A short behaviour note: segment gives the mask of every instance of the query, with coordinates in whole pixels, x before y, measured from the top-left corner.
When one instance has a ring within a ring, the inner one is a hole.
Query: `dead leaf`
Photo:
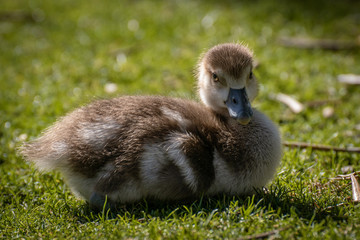
[[[356,176],[355,173],[351,174],[350,176],[352,184],[352,192],[353,202],[360,202],[360,186]]]
[[[351,85],[360,85],[360,75],[350,74],[342,74],[338,75],[338,80],[339,82]]]
[[[276,100],[285,104],[290,108],[292,112],[297,113],[299,113],[303,111],[304,110],[304,106],[298,101],[292,97],[288,95],[281,93],[280,93],[276,95]]]

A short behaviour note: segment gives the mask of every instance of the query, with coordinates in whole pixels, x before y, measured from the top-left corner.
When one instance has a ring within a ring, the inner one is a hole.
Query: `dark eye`
[[[253,72],[251,71],[249,75],[249,79],[252,79],[253,77]]]
[[[216,82],[220,81],[219,80],[219,77],[214,73],[212,73],[213,80]]]

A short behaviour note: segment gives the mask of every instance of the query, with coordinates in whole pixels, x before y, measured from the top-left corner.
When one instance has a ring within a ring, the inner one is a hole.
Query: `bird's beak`
[[[249,123],[253,114],[253,112],[246,92],[245,88],[239,89],[234,89],[230,88],[229,94],[226,103],[230,116],[238,121],[240,124],[245,125]]]

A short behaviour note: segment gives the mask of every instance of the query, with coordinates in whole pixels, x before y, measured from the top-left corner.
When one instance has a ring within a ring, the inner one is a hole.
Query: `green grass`
[[[11,12],[18,10],[33,14],[34,20],[0,20],[0,238],[10,239],[17,238],[51,239],[78,238],[197,239],[234,239],[276,230],[270,237],[309,239],[349,239],[360,238],[360,206],[352,203],[350,181],[334,181],[330,179],[342,173],[341,168],[350,165],[356,171],[360,171],[360,155],[284,148],[282,163],[268,193],[259,193],[253,196],[221,196],[184,203],[155,203],[143,201],[123,208],[116,212],[94,212],[84,203],[72,195],[59,174],[53,173],[41,174],[15,154],[23,139],[33,139],[45,128],[67,112],[96,98],[108,98],[121,95],[156,94],[196,99],[194,88],[193,70],[200,52],[217,43],[243,41],[253,48],[260,66],[254,71],[262,85],[260,94],[254,105],[273,119],[280,127],[284,140],[327,144],[337,146],[360,146],[360,87],[341,84],[337,80],[337,75],[347,73],[360,74],[360,49],[338,51],[293,49],[281,46],[277,40],[283,36],[333,39],[359,41],[360,31],[360,3],[356,1],[287,1],[283,0],[265,1],[92,1],[65,1],[17,0],[1,2],[1,10]],[[327,99],[338,99],[323,106],[308,108],[300,114],[294,115],[283,105],[273,100],[272,95],[280,92],[288,94],[303,102]],[[323,118],[322,111],[325,106],[333,107],[336,113],[330,118]],[[107,93],[104,88],[107,83],[116,83],[117,92]]]

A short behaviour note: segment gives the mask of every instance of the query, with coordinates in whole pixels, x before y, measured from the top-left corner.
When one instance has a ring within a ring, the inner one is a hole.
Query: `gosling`
[[[90,203],[93,207],[102,208],[105,202],[109,204],[126,204],[146,198],[161,200],[177,200],[222,194],[237,195],[250,194],[266,185],[273,177],[282,155],[280,134],[273,122],[263,114],[251,107],[251,103],[258,93],[258,84],[253,72],[253,54],[246,46],[239,44],[228,43],[215,46],[202,55],[198,64],[198,92],[202,103],[184,99],[156,96],[127,96],[106,100],[99,100],[75,110],[58,121],[44,132],[39,138],[22,146],[21,153],[25,159],[34,163],[37,168],[47,171],[54,170],[60,171],[73,192]]]

